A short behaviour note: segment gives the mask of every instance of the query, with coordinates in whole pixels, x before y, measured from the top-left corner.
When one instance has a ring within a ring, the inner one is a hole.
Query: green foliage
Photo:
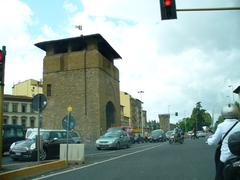
[[[212,121],[211,115],[204,109],[202,109],[201,102],[199,102],[195,105],[197,106],[193,108],[192,112],[191,117],[189,117],[185,118],[178,123],[181,128],[185,129],[185,131],[189,131],[192,130],[197,127],[197,130],[202,130],[202,127],[205,126],[210,126]]]

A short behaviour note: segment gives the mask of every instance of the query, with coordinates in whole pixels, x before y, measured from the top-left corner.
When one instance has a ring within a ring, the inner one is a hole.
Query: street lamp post
[[[140,95],[141,106],[140,111],[141,127],[142,137],[143,135],[143,124],[142,111],[142,103],[143,105],[142,98],[142,94],[145,92],[141,90],[142,91],[138,91],[138,92]]]

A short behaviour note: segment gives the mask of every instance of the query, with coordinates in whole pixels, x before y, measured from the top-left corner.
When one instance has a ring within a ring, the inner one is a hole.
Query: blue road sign
[[[71,114],[70,112],[69,117],[69,124],[66,123],[68,123],[68,115],[65,116],[62,121],[62,125],[65,130],[68,130],[66,129],[70,130],[74,129],[76,125],[76,122],[74,118]],[[67,126],[67,124],[68,125],[68,129]]]

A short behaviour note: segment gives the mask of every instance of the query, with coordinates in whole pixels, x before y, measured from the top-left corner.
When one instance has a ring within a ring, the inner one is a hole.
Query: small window
[[[31,117],[30,120],[30,124],[31,128],[34,128],[35,126],[35,117]]]
[[[12,123],[13,125],[17,125],[17,117],[15,116],[13,117],[12,118]]]
[[[26,113],[27,111],[27,104],[22,104],[22,113]]]
[[[51,84],[47,84],[47,96],[51,96],[51,91],[52,87]]]
[[[17,110],[18,104],[17,103],[13,103],[12,106],[12,112],[18,112],[18,108]]]
[[[9,103],[5,103],[4,101],[4,105],[3,110],[5,112],[9,112],[8,106],[9,108]]]
[[[22,125],[25,129],[26,125],[26,118],[24,117],[22,117],[21,122]]]

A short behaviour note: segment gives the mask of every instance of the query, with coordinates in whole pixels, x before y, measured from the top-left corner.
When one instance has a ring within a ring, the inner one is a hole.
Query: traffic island
[[[53,162],[40,164],[29,167],[23,168],[16,170],[6,172],[2,173],[0,173],[0,179],[3,180],[20,179],[24,177],[37,175],[40,174],[55,170],[67,167],[67,164],[65,160],[58,160]]]

